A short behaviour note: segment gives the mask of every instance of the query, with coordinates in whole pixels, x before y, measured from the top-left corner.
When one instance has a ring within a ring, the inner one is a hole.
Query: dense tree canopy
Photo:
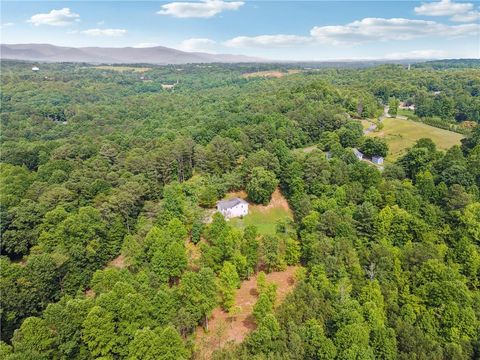
[[[441,152],[430,139],[421,139],[395,162],[386,164],[383,171],[354,157],[350,148],[359,147],[367,156],[385,156],[389,147],[381,140],[364,137],[359,119],[379,117],[388,103],[392,111],[399,101],[414,103],[420,121],[437,116],[442,122],[480,121],[480,73],[470,62],[417,64],[409,70],[400,65],[309,70],[277,79],[247,78],[241,74],[278,65],[186,65],[180,70],[169,66],[154,66],[143,74],[101,69],[85,64],[41,64],[42,72],[31,73],[29,63],[2,61],[2,123],[0,181],[2,243],[0,261],[1,357],[7,359],[188,359],[196,357],[195,337],[200,327],[206,328],[216,306],[235,313],[235,295],[240,283],[259,271],[258,296],[252,314],[256,327],[242,343],[214,354],[217,359],[470,359],[480,356],[480,126],[472,129],[460,145]],[[227,192],[247,191],[249,201],[267,205],[277,187],[286,197],[295,217],[292,223],[279,223],[272,234],[261,234],[255,226],[239,228],[211,210]],[[275,287],[264,281],[263,272],[284,270],[288,265],[302,265],[295,290],[278,306]],[[178,81],[174,91],[162,90],[161,83]]]

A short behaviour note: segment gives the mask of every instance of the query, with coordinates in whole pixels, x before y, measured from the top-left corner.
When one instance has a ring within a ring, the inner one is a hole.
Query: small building
[[[242,199],[238,198],[234,198],[230,199],[222,200],[217,203],[217,210],[227,219],[235,217],[239,217],[244,216],[248,214],[248,202]]]
[[[355,148],[353,148],[353,152],[356,157],[360,160],[362,160],[364,155],[364,154],[357,149]]]
[[[33,66],[31,70],[36,72],[37,71],[41,70],[38,68],[40,67],[34,66]]]
[[[401,109],[405,109],[415,111],[415,105],[413,104],[409,104],[406,102],[400,102],[399,107]]]
[[[332,153],[329,151],[328,150],[325,154],[327,160],[330,160],[332,157]]]
[[[380,165],[384,163],[384,158],[381,156],[372,156],[372,161],[375,165],[376,164]]]

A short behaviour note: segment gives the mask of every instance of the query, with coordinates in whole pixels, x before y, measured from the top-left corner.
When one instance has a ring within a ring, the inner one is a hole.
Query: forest
[[[368,359],[428,360],[480,359],[480,125],[480,83],[480,60],[415,63],[410,67],[392,64],[363,67],[308,67],[293,75],[286,72],[300,64],[205,64],[174,66],[135,65],[143,71],[100,68],[86,64],[39,64],[40,71],[32,72],[30,62],[1,61],[0,217],[1,221],[0,292],[1,335],[0,357],[7,360],[40,359],[199,359],[197,333],[207,331],[214,308],[235,314],[235,293],[243,281],[257,275],[258,297],[253,309],[254,329],[240,342],[232,342],[210,354],[212,359]],[[360,120],[380,118],[387,104],[413,103],[418,121],[475,124],[469,127],[461,144],[442,152],[430,138],[421,138],[398,159],[379,168],[356,158],[352,149],[357,148],[369,156],[386,156],[389,145],[381,138],[365,138]],[[293,211],[293,221],[277,223],[274,235],[262,235],[254,225],[239,229],[214,211],[216,203],[232,191],[245,191],[251,204],[267,204],[278,187]],[[266,274],[282,270],[297,265],[295,288],[278,304],[276,287],[264,279]],[[243,76],[250,73],[274,69],[287,75],[276,78]]]

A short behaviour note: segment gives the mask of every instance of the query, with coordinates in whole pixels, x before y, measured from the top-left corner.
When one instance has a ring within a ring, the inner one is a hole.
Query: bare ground
[[[271,199],[268,205],[264,206],[265,205],[259,205],[249,204],[250,207],[255,209],[261,212],[267,212],[274,208],[280,208],[286,211],[291,215],[293,214],[286,199],[280,191],[278,187],[272,195]],[[226,198],[238,197],[243,199],[247,199],[247,193],[244,191],[238,191],[236,192],[231,192],[227,194]]]
[[[110,267],[115,267],[121,269],[125,268],[126,266],[125,260],[126,260],[124,255],[119,255],[114,259],[110,261],[107,265]]]
[[[215,308],[209,321],[209,330],[207,333],[202,327],[198,327],[195,340],[197,348],[195,359],[211,359],[212,352],[223,347],[228,343],[238,343],[242,342],[249,332],[255,329],[256,326],[252,314],[253,307],[257,300],[258,294],[256,288],[256,284],[257,274],[248,280],[242,282],[240,289],[238,289],[235,298],[235,306],[239,307],[239,313],[233,317],[220,308]],[[292,290],[295,284],[294,275],[298,267],[294,266],[290,266],[285,271],[275,272],[266,275],[267,281],[277,285],[277,305],[283,301],[288,293]]]

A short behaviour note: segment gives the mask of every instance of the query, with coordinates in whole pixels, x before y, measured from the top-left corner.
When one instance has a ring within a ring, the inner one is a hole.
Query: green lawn
[[[104,65],[106,66],[97,66],[93,67],[96,69],[103,70],[110,70],[120,72],[129,71],[138,72],[140,73],[145,72],[151,70],[151,68],[146,67],[142,67],[122,66],[108,66]]]
[[[400,107],[397,111],[397,115],[409,117],[412,115],[414,115],[414,111],[409,109],[400,109]]]
[[[250,206],[248,215],[242,218],[234,218],[230,220],[231,224],[236,227],[242,229],[249,225],[255,225],[257,228],[259,233],[263,235],[270,234],[275,234],[277,222],[280,220],[287,220],[292,219],[290,213],[286,210],[282,208],[274,208],[263,210],[258,209],[256,206]]]
[[[446,130],[434,127],[418,122],[407,120],[392,118],[385,118],[382,122],[384,126],[380,131],[369,133],[369,136],[376,137],[384,137],[389,146],[389,153],[386,159],[388,161],[394,161],[404,153],[406,149],[412,147],[417,140],[421,138],[430,138],[437,146],[440,150],[445,150],[455,145],[459,145],[461,139],[465,137],[460,134]]]

